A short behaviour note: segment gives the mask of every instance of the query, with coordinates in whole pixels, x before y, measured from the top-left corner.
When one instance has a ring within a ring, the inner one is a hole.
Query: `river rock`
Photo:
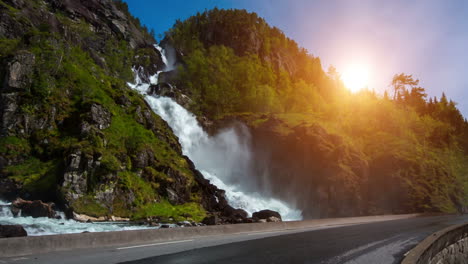
[[[267,222],[279,222],[283,221],[279,218],[274,216],[270,216],[272,217],[268,217],[267,220],[266,218]]]
[[[56,214],[54,210],[55,205],[52,203],[43,203],[41,200],[29,201],[19,198],[12,203],[10,208],[14,216],[16,216],[21,212],[21,216],[30,216],[34,218],[45,217],[54,218]]]
[[[99,217],[94,217],[83,214],[78,214],[74,212],[73,211],[73,215],[72,219],[76,221],[85,223],[90,222],[101,222],[108,221],[108,218],[103,216]]]
[[[181,221],[176,224],[179,226],[186,227],[190,227],[193,225],[188,221]]]
[[[263,219],[267,219],[271,217],[275,217],[282,221],[281,215],[278,212],[270,210],[261,210],[261,211],[253,213],[252,217],[254,218]]]
[[[27,236],[27,232],[26,231],[21,225],[0,225],[0,238],[17,237],[23,237]]]

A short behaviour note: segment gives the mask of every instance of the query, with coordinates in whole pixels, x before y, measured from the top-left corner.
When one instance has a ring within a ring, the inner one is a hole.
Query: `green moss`
[[[168,201],[163,201],[158,203],[148,204],[139,209],[134,215],[133,218],[138,219],[142,219],[151,216],[155,216],[160,217],[165,220],[172,218],[176,221],[180,221],[190,219],[200,222],[206,217],[206,211],[202,208],[200,204],[196,203],[188,203],[181,205],[171,205]]]
[[[121,164],[119,160],[114,156],[111,154],[107,152],[102,156],[101,163],[101,168],[106,171],[109,172],[113,172],[117,171],[121,169]]]
[[[21,155],[27,155],[31,150],[28,140],[25,139],[12,136],[8,136],[10,137],[4,137],[0,138],[0,155],[12,158],[10,157],[15,157]]]
[[[91,195],[88,195],[81,197],[75,201],[72,205],[74,211],[80,214],[84,214],[95,217],[105,216],[109,214],[109,210],[97,202],[95,198]]]
[[[18,39],[12,39],[0,38],[0,57],[6,57],[4,56],[12,55],[14,51],[17,47],[19,43],[20,40]]]
[[[4,169],[4,172],[12,179],[22,184],[24,189],[30,193],[39,194],[45,194],[50,192],[54,193],[58,182],[58,177],[59,161],[53,160],[47,162],[43,162],[35,158],[31,158],[20,164],[9,166]]]
[[[135,173],[127,171],[123,171],[118,173],[118,183],[120,188],[127,189],[133,192],[135,197],[134,205],[138,207],[145,204],[155,201],[157,197],[155,190],[148,183]]]

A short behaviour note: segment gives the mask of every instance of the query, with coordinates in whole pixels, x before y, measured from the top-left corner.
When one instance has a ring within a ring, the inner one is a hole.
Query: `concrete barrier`
[[[309,220],[305,221],[298,221],[271,223],[237,224],[225,225],[163,229],[153,229],[125,231],[87,233],[24,237],[8,238],[0,238],[0,256],[5,257],[12,257],[75,249],[105,247],[140,244],[145,243],[163,242],[209,236],[235,234],[243,233],[276,231],[291,230],[307,228],[317,228],[338,225],[356,224],[412,218],[418,216],[418,214],[375,216]]]
[[[465,224],[455,225],[437,232],[429,236],[410,251],[408,253],[401,263],[404,264],[428,264],[445,263],[449,264],[466,263],[468,262],[468,223]]]

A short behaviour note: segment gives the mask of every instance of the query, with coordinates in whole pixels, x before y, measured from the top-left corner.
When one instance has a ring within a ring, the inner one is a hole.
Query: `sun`
[[[344,83],[344,84],[350,91],[354,93],[359,91],[367,87],[369,83],[369,68],[364,65],[352,65],[346,69],[342,75],[342,79]]]

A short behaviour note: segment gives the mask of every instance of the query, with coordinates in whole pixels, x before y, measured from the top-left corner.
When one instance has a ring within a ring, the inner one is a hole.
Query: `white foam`
[[[228,128],[211,137],[205,132],[198,122],[195,116],[170,98],[147,94],[149,85],[142,82],[138,75],[138,71],[134,70],[136,77],[135,84],[128,85],[142,94],[155,113],[168,123],[179,140],[184,154],[190,158],[206,179],[210,180],[215,186],[226,191],[226,198],[231,206],[244,209],[250,214],[256,211],[267,209],[278,211],[282,216],[284,220],[302,220],[302,212],[283,201],[270,197],[267,190],[252,178],[252,160],[250,146],[250,136],[245,129]],[[167,62],[164,50],[158,46],[154,46],[162,53],[163,61]],[[157,81],[159,73],[151,78]]]

